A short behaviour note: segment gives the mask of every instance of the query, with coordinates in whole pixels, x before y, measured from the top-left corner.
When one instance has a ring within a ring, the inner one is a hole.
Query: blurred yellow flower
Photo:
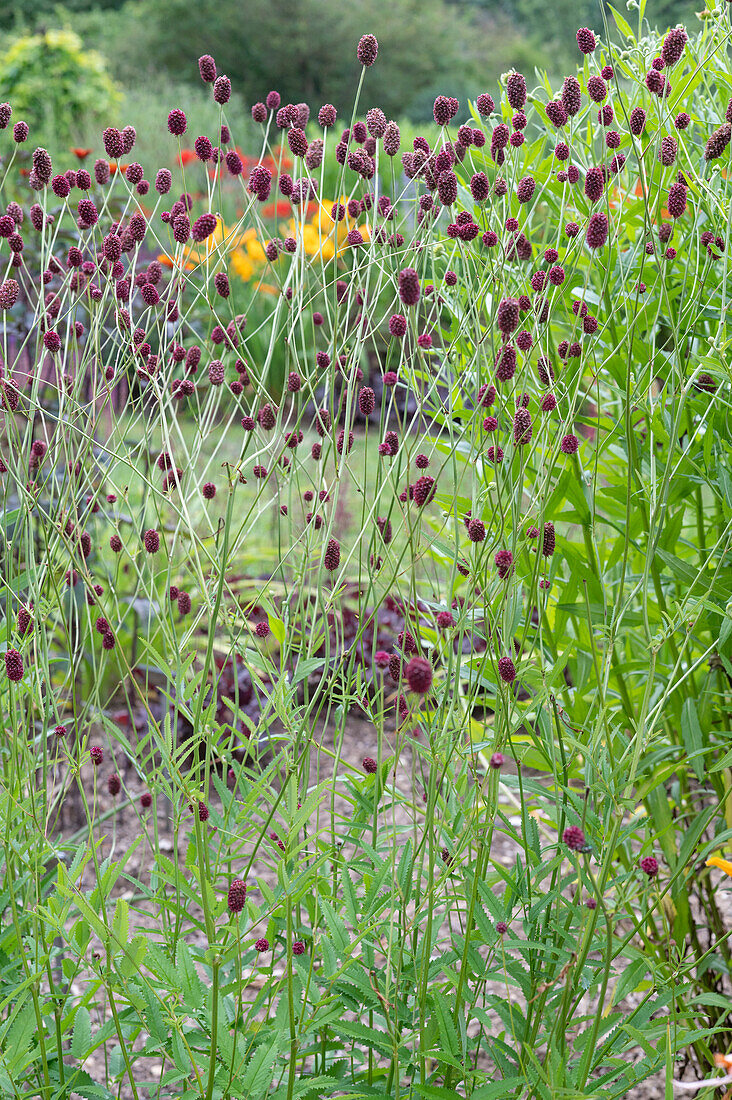
[[[712,856],[706,862],[706,866],[713,866],[721,870],[728,875],[732,876],[732,861],[726,860],[717,856]]]
[[[191,270],[207,261],[211,256],[230,265],[232,272],[242,281],[247,282],[260,276],[267,262],[264,242],[258,238],[256,229],[252,226],[239,235],[227,228],[219,217],[215,232],[201,245],[187,245],[179,257],[163,254],[158,256],[159,261],[169,267],[178,266],[185,270]],[[280,229],[283,235],[293,237],[311,261],[326,264],[346,249],[346,235],[355,222],[349,215],[335,225],[331,218],[332,200],[324,200],[318,204],[308,220],[303,223],[291,217]],[[259,289],[272,294],[277,293],[277,288],[269,284],[261,284]],[[358,227],[365,241],[370,237],[369,226]],[[340,201],[345,205],[347,199],[343,196]]]
[[[158,255],[159,262],[169,267],[179,267],[185,270],[192,270],[203,263],[215,253],[217,258],[225,259],[229,251],[237,245],[240,239],[228,228],[224,224],[221,218],[217,218],[217,223],[214,232],[203,243],[186,245],[178,260],[175,255],[163,254]]]
[[[248,253],[241,249],[237,249],[232,252],[230,259],[231,267],[237,276],[243,281],[249,281],[252,277],[254,273],[254,265]]]

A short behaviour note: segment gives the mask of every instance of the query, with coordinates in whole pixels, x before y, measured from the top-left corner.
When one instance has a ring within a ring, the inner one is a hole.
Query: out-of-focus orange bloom
[[[642,182],[638,177],[631,191],[627,192],[625,198],[626,201],[635,198],[643,198],[644,194]],[[622,194],[618,188],[614,188],[609,203],[611,209],[616,209],[619,203]],[[661,219],[668,219],[670,215],[667,207],[663,207],[661,211]]]
[[[197,159],[196,153],[190,149],[182,149],[176,158],[176,161],[179,166],[184,166]]]
[[[282,167],[286,169],[291,167],[293,162],[288,150],[288,149],[281,144],[280,144],[273,147],[273,154],[275,159],[279,161],[281,155],[281,161]]]
[[[642,198],[643,194],[643,187],[640,179],[637,179],[631,191],[627,192],[625,197],[626,201],[634,197],[638,198]],[[616,208],[621,198],[621,193],[619,188],[615,187],[612,192],[609,204],[612,209]]]
[[[73,147],[72,146],[71,151],[78,159],[83,161],[93,150],[89,148]]]
[[[290,203],[283,201],[273,202],[264,205],[261,210],[261,213],[264,218],[285,218],[290,214],[292,209]]]

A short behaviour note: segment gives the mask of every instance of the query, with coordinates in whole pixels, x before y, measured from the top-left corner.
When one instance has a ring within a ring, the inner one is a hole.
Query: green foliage
[[[12,101],[16,117],[24,119],[30,125],[33,139],[40,140],[41,134],[51,146],[61,145],[77,137],[87,126],[110,118],[121,97],[109,76],[102,56],[96,52],[84,49],[80,37],[70,30],[50,30],[42,33],[26,35],[15,40],[0,58],[0,99]]]
[[[378,28],[381,76],[379,104],[389,117],[409,116],[421,121],[430,119],[434,94],[457,95],[465,105],[468,94],[474,97],[505,70],[522,63],[548,60],[539,48],[527,44],[505,16],[490,17],[456,10],[439,0],[401,0],[397,5],[384,0],[369,0],[350,7],[333,0],[289,0],[274,5],[263,0],[203,0],[195,6],[183,0],[135,0],[118,13],[99,22],[91,37],[108,55],[116,73],[128,84],[138,81],[141,72],[167,73],[173,79],[197,79],[190,67],[190,43],[195,41],[197,53],[214,53],[220,70],[227,73],[248,105],[263,99],[272,87],[280,91],[284,103],[306,101],[314,109],[330,101],[344,114],[352,102],[359,74],[353,63],[355,42],[371,28]],[[171,37],[168,29],[174,24],[181,33]]]

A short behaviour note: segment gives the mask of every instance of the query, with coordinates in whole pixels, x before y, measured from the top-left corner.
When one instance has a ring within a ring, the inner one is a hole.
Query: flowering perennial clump
[[[293,101],[262,85],[242,136],[234,131],[236,83],[205,53],[197,71],[217,114],[204,135],[178,105],[161,116],[159,164],[129,126],[105,128],[91,150],[46,149],[9,103],[0,104],[0,257],[0,494],[2,796],[9,899],[3,933],[34,974],[7,972],[26,998],[10,1005],[3,1068],[13,1095],[136,1090],[152,1057],[166,1089],[211,1097],[420,1091],[425,1095],[626,1094],[684,1049],[698,1064],[728,1041],[723,1007],[732,990],[724,923],[709,870],[724,871],[729,780],[725,741],[731,707],[728,303],[730,104],[700,92],[729,85],[724,19],[707,11],[697,36],[680,27],[645,35],[621,53],[587,26],[577,30],[577,70],[548,81],[513,71],[471,103],[436,94],[429,126],[403,128],[378,105],[379,40],[367,32],[343,58],[360,90],[353,110]],[[103,1091],[87,1080],[88,990],[104,989],[98,1045],[111,1041]],[[43,1035],[12,1053],[20,1024]]]

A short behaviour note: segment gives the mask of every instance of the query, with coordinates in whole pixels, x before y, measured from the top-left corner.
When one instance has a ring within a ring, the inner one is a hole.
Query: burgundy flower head
[[[555,548],[555,529],[553,523],[546,521],[544,527],[542,549],[543,556],[550,557],[553,555]]]
[[[443,95],[438,95],[434,102],[433,109],[433,116],[436,124],[442,127],[448,125],[454,116],[453,103],[452,99]]]
[[[187,125],[187,121],[185,113],[179,109],[172,109],[168,116],[168,129],[173,136],[181,136],[185,133]]]
[[[592,249],[598,249],[603,247],[607,240],[609,229],[607,215],[603,212],[591,214],[586,231],[586,244]]]
[[[579,851],[584,848],[586,841],[585,834],[579,826],[572,825],[567,827],[564,831],[562,839],[565,844],[573,851]]]
[[[576,34],[576,38],[579,49],[584,54],[589,54],[595,51],[597,43],[594,33],[588,28],[584,27],[577,30]]]
[[[357,60],[365,67],[370,67],[375,63],[378,53],[378,42],[376,38],[373,34],[369,34],[362,36],[357,47]]]
[[[24,673],[24,666],[22,657],[19,651],[13,648],[9,648],[4,655],[6,674],[9,681],[17,683],[23,680]]]
[[[158,532],[153,529],[149,529],[144,534],[143,542],[146,551],[151,554],[157,553],[160,545],[160,538]]]
[[[467,528],[468,536],[472,542],[477,543],[484,542],[486,535],[485,524],[480,520],[476,518],[471,518],[467,524]]]
[[[432,666],[428,660],[422,657],[416,656],[411,659],[404,670],[404,675],[411,691],[417,694],[426,694],[429,690],[432,684],[433,678],[433,671]]]
[[[726,122],[711,135],[706,144],[704,152],[704,159],[707,161],[718,159],[723,153],[729,143],[732,132],[732,125],[728,122]]]
[[[495,563],[500,578],[504,579],[511,574],[513,567],[513,554],[507,550],[500,550],[495,555]],[[524,412],[527,410],[519,410]]]
[[[329,128],[335,125],[337,117],[337,112],[335,107],[330,104],[325,104],[320,107],[318,114],[318,122],[321,127],[325,128]]]
[[[682,183],[678,182],[672,185],[669,191],[667,203],[669,214],[675,219],[682,217],[685,212],[687,203],[687,189]]]
[[[213,98],[216,103],[223,105],[229,101],[231,97],[232,86],[229,77],[224,74],[216,78],[213,88]]]
[[[340,544],[335,538],[331,538],[327,545],[324,557],[324,568],[331,573],[337,570],[340,564]]]
[[[514,72],[509,75],[506,86],[509,105],[515,110],[521,110],[526,103],[527,91],[526,81],[523,75],[517,72]]]
[[[679,61],[683,53],[686,44],[688,40],[688,36],[684,28],[674,28],[666,36],[662,45],[661,56],[666,65],[670,67]]]
[[[513,426],[514,438],[514,443],[518,446],[525,446],[531,441],[533,431],[531,415],[527,409],[522,407],[517,410],[514,416]]]
[[[433,499],[436,489],[436,483],[434,478],[429,475],[424,475],[418,479],[411,488],[411,495],[414,502],[418,507],[422,507],[428,503]]]
[[[529,175],[521,179],[518,183],[516,192],[519,202],[523,204],[529,202],[534,193],[536,185],[534,178]]]
[[[194,241],[201,243],[214,233],[217,223],[216,216],[212,213],[204,213],[197,219],[192,228],[192,234]]]
[[[230,884],[227,895],[227,905],[230,912],[234,914],[238,914],[243,910],[246,900],[247,887],[245,882],[239,878],[235,878]]]
[[[398,290],[400,299],[405,306],[416,306],[420,298],[420,286],[418,272],[413,268],[408,267],[400,271],[398,278]]]
[[[546,115],[555,127],[560,128],[566,124],[568,116],[564,104],[559,100],[548,102],[545,108]]]
[[[211,55],[203,55],[198,59],[199,72],[202,80],[207,83],[214,83],[217,74],[216,65],[214,59]]]
[[[500,301],[497,309],[496,320],[497,326],[505,341],[518,327],[520,319],[519,301],[515,298],[505,298]]]
[[[603,101],[607,95],[608,90],[607,85],[601,76],[597,75],[591,75],[587,82],[587,88],[588,94],[593,101],[599,103]]]
[[[516,670],[513,662],[510,657],[505,656],[499,659],[498,664],[498,670],[500,678],[506,683],[512,683],[516,678]]]
[[[605,185],[605,174],[602,168],[598,167],[591,167],[587,169],[585,180],[585,194],[591,203],[595,203],[599,201],[603,194]]]
[[[641,869],[648,877],[650,879],[656,876],[659,869],[659,865],[657,859],[652,856],[648,856],[641,859],[639,865]]]
[[[573,116],[577,114],[581,106],[581,91],[579,82],[575,76],[568,76],[564,79],[561,97],[561,101],[565,111],[568,116]]]

